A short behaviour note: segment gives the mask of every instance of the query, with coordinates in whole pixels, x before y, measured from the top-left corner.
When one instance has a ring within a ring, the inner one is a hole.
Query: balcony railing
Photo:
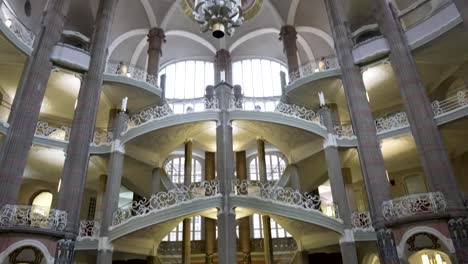
[[[235,111],[244,111],[267,112],[272,112],[277,113],[288,116],[315,123],[322,125],[323,124],[322,120],[321,115],[312,110],[308,109],[305,107],[293,104],[288,104],[281,102],[279,97],[261,98],[257,98],[241,97],[239,98],[231,97],[229,106],[230,110]]]
[[[353,212],[351,216],[353,227],[356,230],[367,232],[373,232],[374,230],[372,223],[371,217],[369,212]]]
[[[35,37],[34,33],[19,20],[16,15],[13,11],[8,5],[5,1],[2,1],[0,8],[0,18],[2,22],[22,43],[31,48],[32,48],[34,43]]]
[[[158,87],[157,81],[158,77],[153,75],[148,75],[146,70],[138,66],[130,64],[123,62],[108,61],[105,73],[112,75],[120,76],[138,81],[145,82],[154,87]]]
[[[6,205],[2,207],[0,215],[0,227],[24,227],[44,229],[48,230],[57,231],[63,231],[67,224],[67,212],[47,207],[34,206],[26,205]]]
[[[292,83],[302,78],[308,77],[320,72],[323,72],[340,68],[337,58],[334,56],[330,56],[326,57],[323,57],[314,61],[309,62],[299,67],[299,70],[290,75],[290,83]]]
[[[321,198],[320,196],[309,193],[302,193],[296,190],[289,188],[278,187],[273,183],[270,182],[266,183],[262,183],[258,181],[244,180],[243,181],[237,180],[233,180],[233,191],[234,195],[254,197],[262,200],[298,208],[309,211],[316,211],[324,214],[327,216],[335,218],[339,218],[338,213],[337,206],[332,203],[334,202]]]
[[[205,181],[201,182],[193,183],[189,186],[181,186],[175,189],[170,190],[166,192],[161,192],[153,195],[148,199],[145,198],[139,201],[135,201],[116,210],[113,215],[113,225],[118,225],[128,221],[135,216],[143,216],[157,211],[176,206],[180,204],[195,200],[202,199],[209,197],[213,197],[219,194],[219,186],[217,181]]]
[[[432,102],[432,108],[435,118],[458,111],[467,107],[468,107],[468,90],[465,86],[461,89],[455,89],[458,90],[454,95],[450,96],[443,100],[437,101]],[[380,134],[410,126],[408,118],[406,112],[398,112],[398,113],[376,119],[375,122],[377,134]],[[335,125],[334,128],[336,135],[340,138],[344,138],[351,139],[355,137],[352,125],[350,124],[342,124],[338,125]]]
[[[410,1],[411,5],[407,7],[399,7],[396,5],[400,10],[398,13],[398,17],[399,17],[403,27],[407,30],[415,26],[430,17],[441,8],[448,4],[452,2],[451,0],[419,0],[414,2]]]
[[[402,218],[416,215],[421,214],[432,213],[434,214],[443,213],[446,211],[447,205],[444,195],[440,192],[433,192],[429,193],[424,193],[416,194],[405,196],[395,199],[383,202],[382,207],[383,216],[388,220],[394,220]]]
[[[35,135],[56,140],[69,141],[70,131],[71,133],[71,128],[67,126],[61,125],[52,125],[45,121],[38,121],[36,128]],[[94,146],[109,144],[113,141],[113,133],[105,130],[97,130],[94,134],[92,145],[96,145]]]
[[[93,220],[85,220],[80,222],[80,225],[79,234],[77,238],[78,241],[89,240],[97,240],[99,239],[100,231],[100,222]]]

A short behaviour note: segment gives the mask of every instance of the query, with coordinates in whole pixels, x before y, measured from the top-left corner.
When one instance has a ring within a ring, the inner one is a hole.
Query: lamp
[[[234,28],[242,25],[244,18],[242,15],[242,7],[241,0],[196,0],[195,2],[193,14],[195,19],[200,25],[201,31],[205,32],[211,29],[213,37],[218,39],[222,38],[226,35],[232,36],[234,32]]]
[[[8,28],[12,28],[11,27],[13,23],[14,22],[10,19],[6,19],[4,23],[5,23],[5,24]]]

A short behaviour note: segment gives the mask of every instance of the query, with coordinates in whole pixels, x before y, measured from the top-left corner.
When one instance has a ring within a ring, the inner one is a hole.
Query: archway
[[[41,251],[35,247],[31,246],[24,246],[15,250],[9,254],[8,259],[8,263],[15,264],[43,264],[47,263],[47,262],[44,256]]]

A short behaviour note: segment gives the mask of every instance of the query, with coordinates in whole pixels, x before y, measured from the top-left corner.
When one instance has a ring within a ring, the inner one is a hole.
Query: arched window
[[[281,64],[275,61],[264,59],[250,59],[238,61],[233,63],[233,85],[242,85],[243,95],[246,97],[252,97],[256,98],[282,96],[282,92],[280,72],[287,72],[287,69]]]
[[[49,191],[45,191],[38,194],[33,198],[32,205],[32,209],[33,213],[39,214],[44,216],[48,216],[52,203],[53,197],[52,193],[48,192]]]
[[[164,167],[167,174],[173,183],[180,184],[184,184],[184,171],[185,157],[181,156],[175,156],[168,159],[165,163]],[[191,182],[198,182],[202,181],[202,176],[203,170],[202,163],[198,159],[192,158],[192,177]]]
[[[267,181],[275,181],[279,180],[283,173],[286,167],[286,162],[284,158],[276,153],[265,154],[266,167]],[[250,162],[249,166],[249,170],[250,180],[260,180],[258,161],[258,157],[256,155]]]
[[[160,72],[160,76],[164,74],[166,75],[166,99],[187,99],[200,98],[204,97],[206,85],[214,85],[214,67],[213,63],[204,61],[186,60],[188,61],[182,61],[171,64],[163,68]]]
[[[292,235],[288,233],[285,229],[272,219],[270,219],[271,230],[271,234],[272,238],[281,238],[292,237]],[[262,216],[258,214],[254,214],[252,217],[253,223],[253,237],[256,238],[263,238],[263,227]]]
[[[201,240],[202,238],[201,234],[202,232],[201,216],[196,216],[192,218],[191,219],[190,238],[192,241],[197,240]],[[165,237],[164,237],[162,241],[182,241],[183,239],[183,222],[181,222]]]

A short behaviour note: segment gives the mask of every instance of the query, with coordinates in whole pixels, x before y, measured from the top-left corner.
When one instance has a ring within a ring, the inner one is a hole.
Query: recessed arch
[[[0,263],[4,263],[5,260],[7,260],[8,256],[13,252],[18,249],[23,247],[30,246],[37,248],[43,255],[45,259],[47,264],[53,264],[55,259],[53,258],[48,249],[44,244],[37,240],[29,239],[24,239],[26,240],[21,240],[9,246],[7,249],[0,253]]]
[[[126,40],[133,37],[143,35],[147,35],[149,31],[148,29],[136,29],[124,33],[112,41],[108,48],[108,55],[107,59],[108,61],[116,48]]]
[[[326,41],[333,50],[334,48],[334,41],[332,37],[327,33],[324,31],[314,27],[306,26],[300,26],[296,27],[297,32],[302,33],[308,33],[316,35],[320,37]]]
[[[415,235],[419,233],[427,233],[433,235],[439,239],[445,248],[450,252],[447,253],[454,253],[455,249],[452,240],[443,235],[441,232],[431,227],[425,226],[418,226],[409,230],[403,235],[401,240],[398,246],[397,247],[397,251],[400,258],[406,258],[410,256],[405,256],[405,248],[407,244],[408,239]]]
[[[209,42],[203,38],[193,33],[187,31],[181,30],[171,30],[165,33],[166,36],[178,36],[188,38],[194,41],[199,43],[207,48],[214,54],[216,54],[217,49]]]

